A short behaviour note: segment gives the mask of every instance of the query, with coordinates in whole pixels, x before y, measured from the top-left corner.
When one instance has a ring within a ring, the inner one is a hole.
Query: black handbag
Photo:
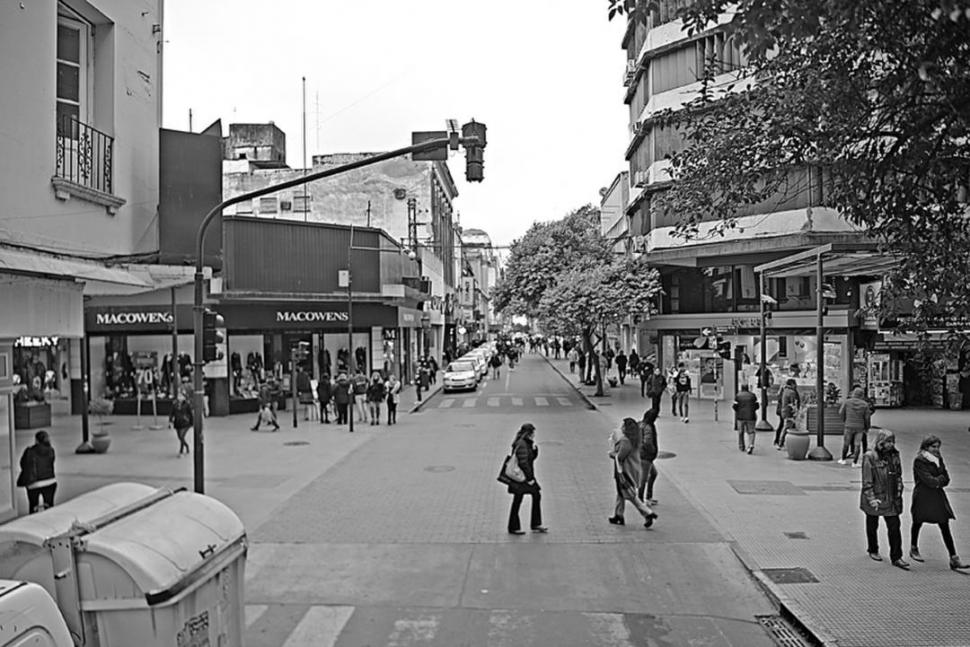
[[[27,469],[22,469],[16,480],[16,487],[25,487],[32,482],[30,473]],[[31,448],[26,448],[25,453],[26,455],[29,451],[29,457],[28,466],[33,469],[34,461],[34,457]]]

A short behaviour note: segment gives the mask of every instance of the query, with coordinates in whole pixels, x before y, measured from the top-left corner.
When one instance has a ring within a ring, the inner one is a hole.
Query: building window
[[[259,214],[274,214],[278,213],[278,203],[276,197],[271,196],[269,197],[263,197],[259,198]]]
[[[296,212],[305,213],[310,211],[309,206],[313,196],[300,194],[294,194],[292,199],[293,211]]]
[[[236,205],[236,209],[235,213],[238,215],[253,215],[253,206],[252,201],[244,201]]]
[[[91,29],[89,24],[73,17],[62,14],[58,18],[56,46],[56,110],[58,129],[58,134],[62,136],[75,136],[71,129],[72,117],[75,122],[88,122],[87,114],[88,76]],[[68,10],[62,6],[62,11]]]

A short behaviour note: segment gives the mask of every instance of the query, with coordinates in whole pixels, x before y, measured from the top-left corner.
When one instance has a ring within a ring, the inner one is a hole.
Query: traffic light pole
[[[445,147],[455,148],[453,138],[447,137],[427,140],[423,142],[313,173],[232,197],[219,203],[206,214],[200,223],[196,238],[196,262],[194,279],[193,330],[194,335],[193,380],[193,414],[194,422],[193,433],[194,463],[193,476],[195,492],[204,494],[204,426],[202,413],[204,409],[204,391],[202,373],[204,365],[203,354],[204,248],[205,234],[213,219],[227,207],[293,187],[336,175],[408,154],[424,152]],[[480,145],[480,140],[476,137],[461,138],[460,143],[466,147]]]
[[[767,317],[765,298],[765,278],[764,273],[760,273],[760,289],[759,293],[760,313],[760,369],[759,376],[761,399],[761,416],[755,427],[756,431],[771,431],[775,428],[766,420],[768,401],[768,390],[766,338]]]

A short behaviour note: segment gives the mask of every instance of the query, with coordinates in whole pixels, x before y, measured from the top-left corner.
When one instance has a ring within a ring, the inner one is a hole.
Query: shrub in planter
[[[93,399],[89,404],[89,413],[97,417],[99,423],[97,428],[92,431],[91,444],[97,454],[106,452],[111,442],[110,435],[105,428],[104,415],[110,415],[113,411],[114,401],[104,398]]]

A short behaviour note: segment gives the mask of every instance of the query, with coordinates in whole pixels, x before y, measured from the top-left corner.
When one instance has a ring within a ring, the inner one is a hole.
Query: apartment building
[[[487,339],[490,332],[499,332],[493,327],[497,322],[491,303],[491,290],[498,280],[499,264],[490,237],[483,229],[464,229],[461,233],[463,265],[462,282],[458,302],[461,312],[462,323],[458,329],[458,343],[469,343]]]
[[[737,81],[737,71],[746,64],[743,52],[724,29],[729,14],[699,33],[688,35],[674,14],[687,0],[660,0],[645,24],[630,19],[621,44],[627,55],[623,76],[624,100],[629,109],[629,144],[625,152],[630,180],[629,198],[625,207],[633,250],[643,254],[660,273],[664,292],[658,303],[658,314],[639,324],[637,347],[642,355],[654,353],[664,367],[684,362],[696,385],[710,385],[699,392],[701,397],[731,400],[739,383],[757,384],[755,374],[760,354],[760,289],[756,266],[826,243],[852,243],[865,237],[843,220],[835,210],[825,206],[824,186],[817,168],[793,169],[789,189],[761,204],[750,206],[739,214],[737,227],[718,234],[715,223],[703,218],[697,235],[685,241],[674,232],[681,214],[666,214],[657,207],[657,199],[670,184],[670,157],[684,146],[680,131],[657,124],[656,115],[664,109],[678,109],[700,93],[703,73],[712,74],[715,87]],[[777,300],[766,345],[769,366],[777,385],[792,377],[805,389],[814,389],[816,372],[824,371],[825,380],[839,385],[843,392],[858,378],[858,338],[859,278],[827,275],[833,294],[825,317],[824,366],[816,365],[817,338],[814,334],[816,278],[807,274],[767,280],[764,291]],[[716,332],[733,344],[735,360],[721,360],[713,350],[697,348],[701,329]]]

